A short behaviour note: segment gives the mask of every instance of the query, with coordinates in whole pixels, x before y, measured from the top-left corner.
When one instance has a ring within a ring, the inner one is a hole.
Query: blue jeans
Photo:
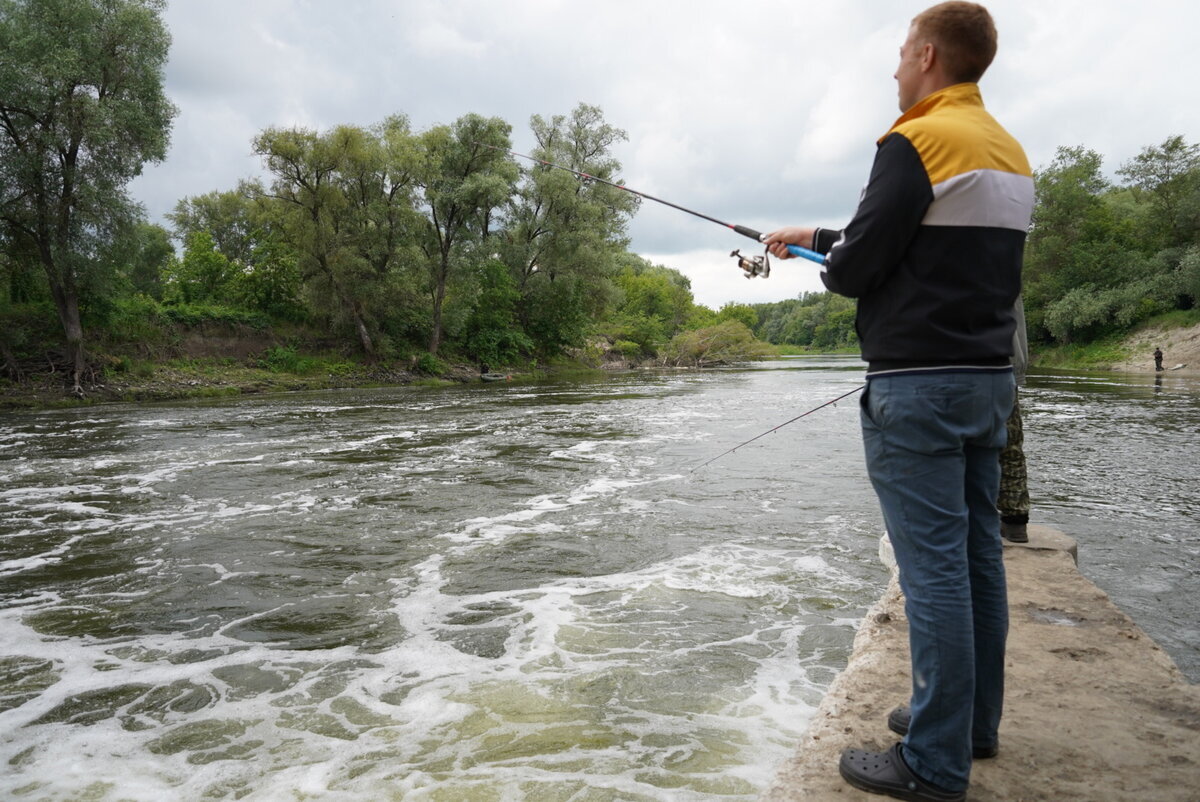
[[[898,565],[909,625],[912,666],[911,725],[902,750],[906,761],[919,776],[952,792],[967,789],[973,748],[996,745],[1003,698],[1003,668],[1008,612],[997,503],[1000,475],[999,455],[1006,439],[1006,421],[1015,399],[1012,373],[961,372],[872,377],[860,402],[867,471],[878,496]]]

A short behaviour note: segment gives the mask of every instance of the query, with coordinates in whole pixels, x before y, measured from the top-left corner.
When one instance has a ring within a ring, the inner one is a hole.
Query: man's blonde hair
[[[997,49],[997,33],[990,13],[980,4],[954,1],[940,3],[918,14],[912,21],[919,35],[933,43],[948,77],[957,82],[978,82],[993,60]]]

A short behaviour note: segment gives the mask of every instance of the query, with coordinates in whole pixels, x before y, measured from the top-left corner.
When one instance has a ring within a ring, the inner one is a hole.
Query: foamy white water
[[[695,473],[700,462],[854,386],[862,377],[856,361],[809,359],[739,371],[619,377],[584,383],[304,394],[219,402],[10,414],[0,423],[0,798],[50,799],[750,800],[756,798],[793,747],[829,682],[846,659],[856,623],[886,579],[874,555],[881,524],[861,466],[856,404],[848,399]],[[1033,389],[1028,396],[1029,427],[1095,425],[1089,397]],[[1103,504],[1078,459],[1063,470],[1079,487],[1051,510],[1073,516]],[[1171,526],[1177,558],[1193,530]]]

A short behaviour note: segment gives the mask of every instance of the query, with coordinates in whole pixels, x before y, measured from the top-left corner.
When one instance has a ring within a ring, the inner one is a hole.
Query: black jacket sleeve
[[[878,148],[869,179],[853,219],[842,232],[819,230],[814,238],[817,249],[828,254],[821,278],[829,290],[851,298],[858,298],[881,286],[902,259],[933,200],[933,193],[929,177],[914,146],[902,134],[894,133],[884,138]]]

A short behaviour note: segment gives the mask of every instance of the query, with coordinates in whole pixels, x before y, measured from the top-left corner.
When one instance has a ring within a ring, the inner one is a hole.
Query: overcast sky
[[[370,125],[400,111],[420,131],[472,112],[504,119],[513,126],[514,150],[531,149],[530,116],[568,114],[580,101],[601,107],[607,121],[629,135],[615,150],[626,185],[724,220],[766,231],[796,223],[843,225],[852,212],[869,169],[875,141],[898,116],[893,74],[908,21],[929,2],[761,0],[186,0],[171,0],[164,18],[173,38],[165,90],[178,107],[168,159],[137,178],[130,189],[157,223],[182,197],[235,188],[238,180],[263,173],[250,141],[263,128],[301,126],[323,131],[339,124]],[[1059,146],[1083,145],[1102,154],[1107,172],[1173,134],[1200,141],[1200,11],[1181,0],[995,0],[989,4],[1000,34],[1000,52],[981,85],[988,108],[1024,145],[1035,169],[1049,164]],[[799,260],[778,264],[770,279],[745,280],[727,255],[735,247],[757,253],[754,243],[718,226],[647,201],[630,227],[631,250],[690,277],[697,302],[716,308],[728,301],[768,302],[822,289],[814,265]]]

